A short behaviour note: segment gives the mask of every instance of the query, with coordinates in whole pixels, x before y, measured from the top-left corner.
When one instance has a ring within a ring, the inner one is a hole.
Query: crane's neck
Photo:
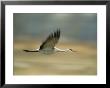
[[[59,52],[69,52],[67,51],[76,52],[74,50],[70,49],[65,49],[63,50],[55,47],[56,51]]]
[[[70,51],[73,52],[73,50],[71,49],[67,49],[63,50],[66,52]]]

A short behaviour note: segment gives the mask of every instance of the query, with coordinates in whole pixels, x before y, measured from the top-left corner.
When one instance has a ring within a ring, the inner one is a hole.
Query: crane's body
[[[55,47],[55,46],[58,42],[60,37],[60,29],[56,29],[58,30],[48,36],[46,40],[42,43],[39,49],[29,50],[23,50],[26,52],[39,52],[45,54],[51,54],[57,52],[65,52],[69,51],[76,52],[71,49],[67,49],[63,50]]]

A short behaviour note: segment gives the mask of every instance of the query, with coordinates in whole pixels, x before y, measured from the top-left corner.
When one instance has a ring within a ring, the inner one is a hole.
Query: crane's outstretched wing
[[[54,49],[54,46],[57,44],[60,37],[60,31],[61,30],[57,29],[58,30],[48,36],[46,40],[41,44],[40,49],[40,50],[47,49]]]

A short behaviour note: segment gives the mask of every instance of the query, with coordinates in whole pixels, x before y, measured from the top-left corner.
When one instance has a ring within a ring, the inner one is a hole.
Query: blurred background
[[[60,28],[62,37],[61,40],[62,42],[66,41],[71,42],[75,41],[80,42],[91,42],[96,44],[97,38],[97,14],[93,13],[73,13],[75,14],[69,13],[71,14],[61,13],[62,14],[58,13],[54,14],[48,13],[43,14],[37,13],[38,14],[32,13],[15,13],[14,16],[14,37],[16,41],[18,39],[22,40],[24,39],[33,38],[37,40],[35,41],[39,41],[40,38],[40,41],[46,37],[52,32],[56,30],[58,29],[56,28]]]
[[[13,17],[14,39],[14,75],[96,75],[97,73],[97,14],[95,13],[42,13],[14,13]],[[61,36],[59,41],[57,45],[56,46],[62,49],[72,48],[78,52],[74,52],[76,53],[70,52],[56,53],[49,55],[42,54],[38,53],[29,53],[23,52],[23,49],[34,49],[39,48],[40,44],[47,38],[50,33],[51,33],[58,29],[56,28],[60,28],[61,32]]]

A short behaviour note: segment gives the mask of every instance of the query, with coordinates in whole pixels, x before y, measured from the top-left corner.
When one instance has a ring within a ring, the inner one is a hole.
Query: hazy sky
[[[58,28],[60,28],[61,32],[61,35],[62,39],[66,40],[75,41],[73,40],[82,41],[91,41],[96,42],[97,38],[97,14],[95,13],[61,13],[63,14],[59,13],[54,14],[50,13],[14,13],[13,17],[14,19],[14,38],[27,38],[29,37],[38,39],[42,38],[45,39],[48,35],[49,34],[54,31]]]

